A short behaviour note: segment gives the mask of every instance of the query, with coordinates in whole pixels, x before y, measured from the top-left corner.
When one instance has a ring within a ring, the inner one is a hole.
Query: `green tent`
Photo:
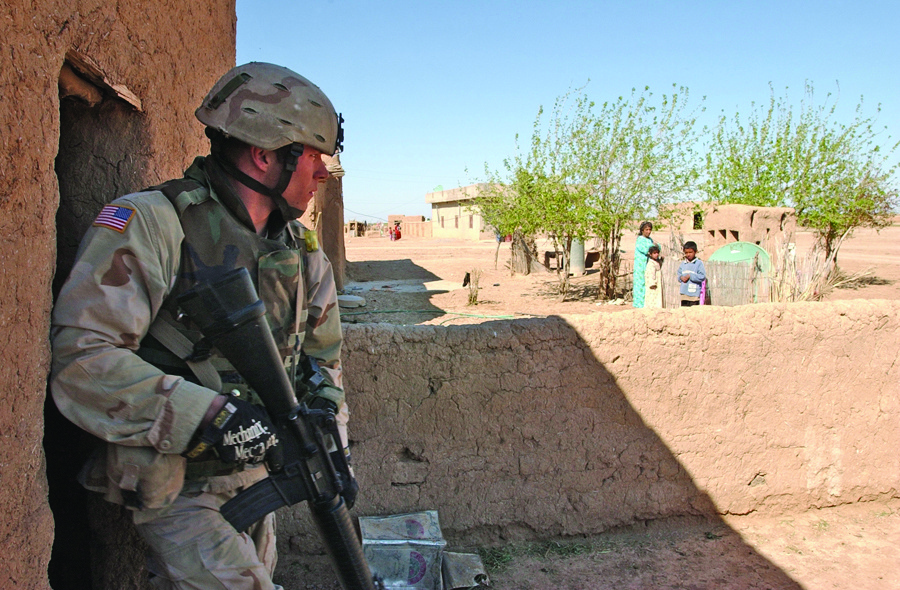
[[[757,245],[749,242],[743,242],[740,241],[727,244],[716,250],[708,259],[710,261],[733,262],[751,262],[757,258],[758,271],[763,275],[767,275],[771,266],[770,256],[764,249]]]
[[[730,280],[726,278],[727,274],[722,277],[723,284],[716,285],[717,289],[728,297],[723,291],[731,291],[731,297],[742,291],[748,294],[751,302],[759,302],[761,293],[767,292],[771,260],[769,254],[762,248],[754,243],[737,241],[718,248],[707,260],[711,262],[732,263],[743,263],[751,268],[751,282],[741,289],[741,282],[735,283],[734,277]],[[752,270],[755,264],[755,272]],[[748,293],[745,289],[750,289]]]

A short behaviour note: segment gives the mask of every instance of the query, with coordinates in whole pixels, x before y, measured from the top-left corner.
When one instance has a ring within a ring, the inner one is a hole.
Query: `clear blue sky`
[[[376,1],[352,0],[237,0],[237,62],[266,61],[289,67],[319,85],[345,117],[344,178],[345,219],[383,220],[390,214],[432,216],[423,196],[440,185],[447,189],[483,179],[485,163],[498,170],[504,158],[514,154],[516,133],[528,141],[539,106],[551,107],[556,97],[591,80],[585,93],[598,103],[648,85],[656,95],[669,92],[673,83],[688,87],[693,105],[706,96],[703,123],[713,124],[719,113],[748,112],[751,102],[767,102],[770,81],[780,96],[787,86],[798,103],[806,79],[814,83],[818,97],[840,89],[840,110],[848,122],[861,94],[865,98],[866,114],[874,115],[877,103],[883,104],[878,121],[896,141],[900,135],[900,82],[896,67],[900,54],[900,2],[849,0],[729,2],[560,0],[556,2],[471,0]]]

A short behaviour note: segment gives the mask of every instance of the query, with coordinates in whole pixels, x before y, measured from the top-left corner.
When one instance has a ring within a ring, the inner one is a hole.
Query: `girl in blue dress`
[[[649,248],[655,243],[650,239],[650,235],[653,228],[652,223],[648,221],[641,222],[635,246],[633,272],[633,308],[644,308],[645,284],[645,273],[649,252]]]

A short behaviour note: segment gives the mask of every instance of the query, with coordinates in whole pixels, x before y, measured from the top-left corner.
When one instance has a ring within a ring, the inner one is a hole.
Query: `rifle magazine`
[[[278,473],[260,481],[238,494],[221,507],[220,512],[225,519],[238,531],[244,531],[263,517],[283,506],[289,506],[309,499],[304,483],[299,475],[292,476],[285,473]]]

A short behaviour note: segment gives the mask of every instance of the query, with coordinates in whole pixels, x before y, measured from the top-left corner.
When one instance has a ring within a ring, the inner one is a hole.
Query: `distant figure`
[[[389,230],[389,237],[390,241],[395,241],[396,237],[395,235],[394,228],[393,227],[389,227],[388,232]]]
[[[696,258],[697,244],[691,240],[685,243],[683,248],[684,258],[678,269],[678,278],[680,282],[680,295],[681,301],[680,305],[684,307],[700,305],[701,287],[706,279],[705,267],[702,261]]]
[[[399,222],[395,222],[394,233],[394,239],[396,240],[400,240],[401,238],[401,230]]]
[[[654,243],[649,249],[649,258],[647,262],[645,273],[645,282],[646,286],[644,304],[644,308],[656,308],[658,309],[663,307],[662,285],[662,275],[661,271],[662,261],[660,257],[660,247]]]
[[[644,308],[645,282],[645,272],[647,264],[649,249],[655,243],[649,238],[653,227],[651,222],[646,221],[641,223],[636,241],[635,247],[633,271],[633,308]]]

